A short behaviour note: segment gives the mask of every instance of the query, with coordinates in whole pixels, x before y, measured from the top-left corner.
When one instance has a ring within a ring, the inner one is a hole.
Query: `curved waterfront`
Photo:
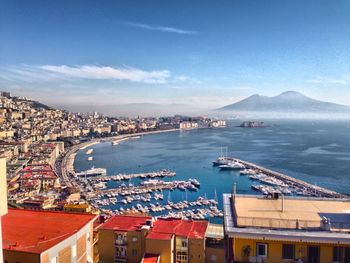
[[[192,200],[200,196],[215,197],[216,190],[220,208],[222,202],[221,197],[223,193],[232,192],[232,185],[237,182],[237,193],[257,193],[251,190],[251,181],[245,176],[240,176],[237,171],[219,171],[218,168],[212,166],[212,162],[220,152],[220,146],[228,146],[228,155],[237,157],[295,177],[314,184],[339,192],[349,194],[350,192],[348,186],[350,182],[348,169],[350,162],[350,131],[348,122],[277,122],[273,122],[279,125],[260,129],[245,129],[233,127],[236,123],[231,124],[231,127],[222,129],[203,129],[187,131],[179,131],[154,135],[145,135],[138,139],[128,140],[114,147],[108,141],[92,146],[94,159],[91,163],[87,161],[85,151],[79,151],[76,157],[75,168],[78,171],[89,169],[92,165],[106,168],[109,175],[121,173],[135,173],[153,171],[165,168],[173,170],[177,173],[176,178],[167,178],[163,180],[187,180],[194,177],[200,181],[201,187],[198,192],[190,192],[174,191],[169,195],[172,201],[188,199]],[[113,187],[122,183],[114,182],[109,182],[108,187]],[[129,181],[135,184],[139,183],[141,179],[133,179]],[[168,199],[168,193],[164,192],[164,198]]]

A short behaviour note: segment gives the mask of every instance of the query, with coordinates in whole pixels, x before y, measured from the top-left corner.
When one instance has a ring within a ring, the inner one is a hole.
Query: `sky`
[[[205,1],[168,0],[112,1],[43,1],[35,0],[31,1],[3,0],[0,4],[0,90],[7,90],[16,95],[27,96],[53,106],[67,106],[111,105],[133,103],[182,104],[200,108],[217,108],[234,102],[253,94],[272,96],[287,90],[294,90],[317,99],[350,105],[350,1],[275,0]]]

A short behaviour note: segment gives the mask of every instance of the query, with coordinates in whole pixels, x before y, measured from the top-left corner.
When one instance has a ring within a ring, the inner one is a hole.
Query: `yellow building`
[[[148,216],[114,216],[101,225],[99,229],[99,235],[98,248],[100,260],[101,263],[108,263],[112,262],[117,263],[140,263],[145,252],[145,237],[149,231],[152,223],[152,218]]]
[[[292,197],[268,198],[261,196],[249,196],[224,194],[224,227],[226,239],[226,256],[227,262],[256,262],[277,263],[281,262],[292,263],[341,263],[350,262],[350,199],[329,199]]]
[[[98,249],[101,263],[115,262],[116,263],[134,263],[138,262],[149,263],[210,263],[215,262],[219,263],[224,262],[223,228],[217,225],[210,225],[208,228],[208,221],[199,221],[175,219],[152,219],[151,217],[139,216],[114,216],[99,227],[99,236]]]
[[[9,209],[8,213],[3,217],[3,223],[2,227],[3,235],[2,239],[3,243],[3,250],[4,262],[11,263],[92,263],[94,258],[94,245],[95,241],[93,233],[93,224],[97,216],[88,214],[83,214],[56,212],[38,211],[18,209]]]
[[[146,253],[148,254],[159,255],[159,263],[202,263],[206,262],[205,257],[205,236],[208,225],[208,221],[199,221],[175,219],[157,219],[153,224],[152,229],[146,238]]]
[[[7,214],[8,211],[7,206],[7,191],[6,172],[6,161],[4,158],[0,158],[0,262],[3,262],[2,240],[2,226],[3,216]]]

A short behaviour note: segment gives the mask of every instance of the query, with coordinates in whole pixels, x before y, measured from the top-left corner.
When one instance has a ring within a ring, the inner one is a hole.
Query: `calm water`
[[[200,195],[214,198],[214,193],[216,188],[220,209],[222,201],[222,193],[232,192],[233,182],[237,182],[237,193],[257,193],[250,189],[251,181],[245,176],[241,176],[235,171],[221,171],[212,166],[212,162],[220,153],[220,147],[228,147],[228,155],[247,160],[321,186],[343,193],[350,194],[350,121],[339,121],[335,122],[317,121],[266,121],[277,126],[259,129],[244,129],[234,126],[241,122],[232,122],[228,128],[220,129],[204,129],[188,131],[183,131],[144,136],[139,139],[132,139],[113,146],[109,143],[103,143],[93,146],[94,162],[87,162],[85,151],[80,151],[77,155],[75,167],[78,171],[89,169],[92,165],[107,168],[107,173],[111,175],[121,173],[133,173],[151,171],[168,168],[178,173],[174,180],[184,180],[190,178],[197,178],[202,185],[198,192],[186,192],[177,191],[171,192],[170,200],[175,201],[187,199],[191,201]],[[168,193],[164,192],[165,202],[168,197]],[[134,179],[131,183],[139,183],[138,179]],[[111,182],[109,186],[113,187],[116,183]]]

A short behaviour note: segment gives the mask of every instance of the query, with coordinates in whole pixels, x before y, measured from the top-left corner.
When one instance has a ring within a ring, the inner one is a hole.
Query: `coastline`
[[[118,142],[130,139],[134,137],[163,133],[173,132],[175,131],[179,131],[182,129],[176,128],[177,129],[158,130],[154,131],[142,132],[130,134],[120,135],[104,138],[98,138],[92,139],[86,142],[80,143],[71,147],[67,152],[65,152],[60,166],[59,175],[63,181],[68,187],[72,187],[73,185],[69,177],[69,174],[74,173],[74,164],[76,155],[79,150],[83,150],[94,145],[98,144],[102,142],[111,142],[118,143]]]

